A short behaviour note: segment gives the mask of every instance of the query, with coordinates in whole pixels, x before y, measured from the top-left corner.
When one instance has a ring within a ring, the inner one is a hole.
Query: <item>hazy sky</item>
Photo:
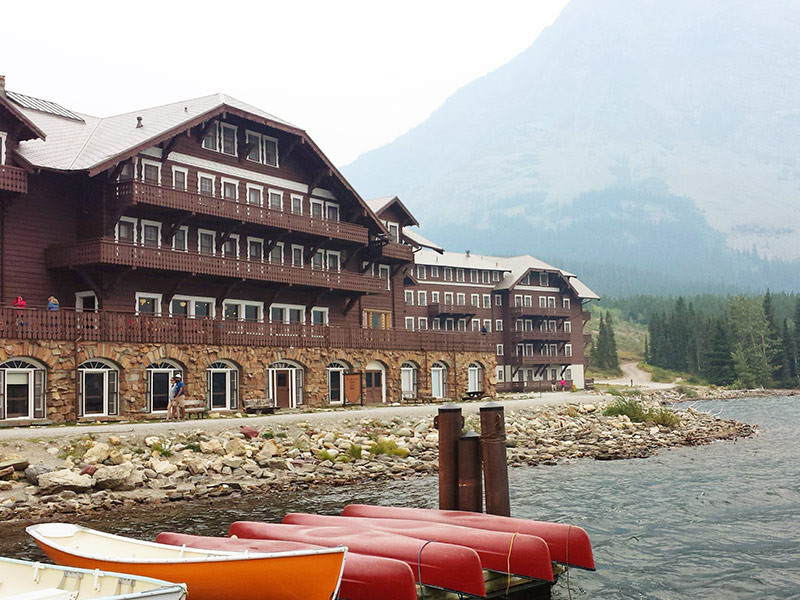
[[[55,101],[77,112],[105,116],[222,91],[304,128],[337,166],[346,165],[362,153],[391,141],[422,121],[459,87],[503,64],[532,44],[541,30],[552,23],[568,0],[422,1],[307,1],[261,2],[221,1],[51,2],[4,2],[2,20],[15,25],[4,28],[0,64],[8,89]]]

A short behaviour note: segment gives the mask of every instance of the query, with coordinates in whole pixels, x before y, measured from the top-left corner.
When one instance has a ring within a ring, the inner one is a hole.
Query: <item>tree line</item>
[[[763,298],[742,296],[727,298],[724,310],[714,310],[712,314],[696,309],[693,303],[679,297],[668,308],[652,312],[648,320],[648,335],[645,342],[645,361],[651,365],[697,375],[715,385],[732,385],[743,388],[766,387],[796,387],[800,373],[800,298],[796,299],[792,317],[777,318],[772,295],[767,291]]]

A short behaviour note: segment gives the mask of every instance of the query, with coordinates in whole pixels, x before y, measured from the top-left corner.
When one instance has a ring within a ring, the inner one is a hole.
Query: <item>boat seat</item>
[[[3,600],[74,600],[77,596],[77,592],[68,591],[56,588],[45,588],[8,596],[4,596]]]

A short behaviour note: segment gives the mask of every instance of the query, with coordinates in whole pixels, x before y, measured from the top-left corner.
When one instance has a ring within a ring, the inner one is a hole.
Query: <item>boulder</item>
[[[112,449],[109,454],[108,458],[106,462],[117,465],[121,464],[125,462],[125,458],[123,454],[117,449]]]
[[[29,483],[38,487],[39,477],[43,474],[54,471],[54,468],[39,462],[38,464],[28,466],[24,471],[25,477]]]
[[[240,468],[245,462],[244,458],[240,456],[235,456],[227,455],[222,458],[222,464],[233,469]]]
[[[170,476],[178,470],[177,466],[166,460],[160,460],[156,458],[151,458],[148,463],[148,467],[154,471],[158,475]]]
[[[207,441],[200,441],[198,445],[201,453],[206,454],[210,454],[223,453],[224,450],[222,444],[218,439],[213,438]]]
[[[94,480],[92,476],[88,475],[81,475],[69,469],[65,469],[41,474],[38,479],[39,493],[43,495],[48,494],[53,494],[68,490],[76,492],[85,492],[92,488],[94,484]]]
[[[99,464],[104,462],[109,457],[110,449],[110,445],[100,442],[95,442],[93,446],[87,450],[83,457],[85,462],[89,464]]]
[[[135,468],[131,462],[118,465],[108,466],[104,465],[98,468],[94,475],[95,482],[94,487],[99,490],[112,489],[116,489],[125,483]]]
[[[247,445],[242,439],[238,438],[234,438],[225,443],[225,450],[227,454],[235,456],[246,456],[247,452]]]
[[[240,432],[249,439],[257,438],[260,432],[254,428],[243,424],[240,428]]]
[[[193,458],[184,459],[184,463],[186,467],[187,471],[193,475],[203,474],[207,472],[207,466],[205,461],[202,457],[198,456]]]
[[[130,491],[142,486],[145,480],[145,470],[133,469],[129,475],[116,489],[118,491]]]

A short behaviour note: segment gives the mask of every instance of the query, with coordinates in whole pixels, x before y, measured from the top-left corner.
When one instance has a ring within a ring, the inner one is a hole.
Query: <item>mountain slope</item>
[[[542,33],[533,46],[505,66],[459,90],[423,124],[384,147],[360,157],[343,172],[364,196],[399,195],[424,225],[424,233],[457,251],[470,238],[470,250],[491,253],[529,252],[548,258],[625,264],[679,278],[689,274],[703,282],[711,275],[730,284],[753,282],[760,269],[775,267],[748,253],[753,249],[764,259],[800,260],[800,210],[796,210],[800,181],[800,106],[800,4],[787,0],[753,3],[740,0],[677,0],[670,3],[652,0],[572,0],[554,24]],[[779,271],[777,281],[787,284]]]

